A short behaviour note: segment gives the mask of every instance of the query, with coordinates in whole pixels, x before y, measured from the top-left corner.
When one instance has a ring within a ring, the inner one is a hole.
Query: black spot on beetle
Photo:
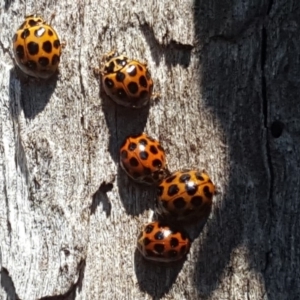
[[[140,145],[146,146],[148,144],[146,139],[140,139],[139,142]]]
[[[196,191],[197,193],[198,187],[197,185],[193,183],[194,184],[186,184],[185,187],[187,194],[193,196],[191,195],[195,195]]]
[[[137,145],[136,143],[132,142],[131,142],[128,147],[128,148],[130,151],[134,151],[136,149]]]
[[[150,152],[155,155],[156,154],[158,153],[158,149],[153,145],[151,145],[150,148]]]
[[[154,245],[154,249],[157,253],[161,253],[160,254],[164,252],[164,245],[162,244],[156,244]]]
[[[113,80],[112,80],[109,78],[105,78],[104,82],[106,87],[111,88],[113,88],[114,84]]]
[[[31,27],[36,26],[37,25],[37,21],[36,21],[32,19],[30,19],[29,22],[28,22]]]
[[[36,55],[39,51],[39,45],[37,43],[33,42],[29,42],[27,45],[27,49],[30,55]]]
[[[116,63],[120,66],[124,67],[127,63],[127,60],[125,59],[116,59]]]
[[[203,200],[201,196],[196,196],[192,197],[191,201],[192,205],[198,207],[202,204]]]
[[[51,63],[53,65],[55,65],[59,63],[60,59],[58,55],[54,54],[52,58]]]
[[[129,65],[127,69],[127,72],[129,76],[133,77],[137,74],[137,70],[135,66],[133,65]]]
[[[157,159],[155,159],[154,161],[153,159],[152,166],[155,167],[159,168],[163,165],[162,164],[161,160]]]
[[[30,35],[30,31],[28,29],[24,29],[24,30],[21,34],[21,38],[24,39],[25,39]]]
[[[191,177],[190,174],[183,174],[179,177],[179,181],[183,183],[185,183],[185,182],[190,180]]]
[[[164,239],[164,235],[163,232],[159,231],[154,235],[154,237],[156,240],[160,240]]]
[[[165,179],[166,183],[171,183],[176,177],[176,175],[171,175],[173,176],[168,177]]]
[[[173,202],[174,205],[176,209],[181,209],[185,207],[186,205],[186,203],[183,197],[178,197],[180,198],[176,198]]]
[[[130,158],[129,162],[132,167],[137,167],[139,164],[138,160],[134,157]]]
[[[170,245],[173,249],[174,248],[178,246],[179,242],[177,238],[171,238]]]
[[[60,46],[61,45],[59,40],[58,39],[54,41],[53,44],[54,48],[58,49]]]
[[[47,41],[43,43],[42,49],[47,53],[51,53],[52,51],[52,45],[50,41]]]
[[[169,197],[176,195],[179,191],[179,189],[177,185],[175,184],[171,184],[173,185],[169,186],[168,190],[167,194],[168,192],[168,196],[171,196]]]
[[[201,174],[202,173],[196,172],[195,175],[198,180],[203,181],[204,181],[204,179]]]
[[[137,93],[139,89],[137,83],[135,82],[130,82],[127,86],[128,89],[130,93],[135,94]]]
[[[107,65],[109,66],[105,66],[105,71],[108,73],[113,73],[114,71],[115,65],[113,61],[112,61]]]
[[[150,224],[146,226],[144,230],[146,234],[147,233],[148,234],[152,232],[154,228],[154,226]]]
[[[18,58],[21,59],[25,58],[24,57],[24,47],[22,45],[18,45],[16,49],[16,53]]]
[[[208,186],[204,186],[203,190],[205,195],[207,198],[211,198],[212,196],[212,192],[211,194],[210,190]]]
[[[139,153],[139,157],[143,160],[147,160],[148,158],[148,153],[146,151],[142,151]]]
[[[34,31],[34,35],[39,38],[43,36],[44,35],[46,31],[44,27],[41,27],[39,28]]]
[[[140,76],[139,81],[139,83],[142,87],[147,88],[148,84],[147,85],[147,81],[145,77],[146,76],[141,75],[143,76]]]
[[[120,71],[118,72],[117,72],[116,76],[116,80],[119,82],[123,82],[123,81],[125,78],[125,74]]]
[[[49,59],[46,57],[40,57],[38,60],[39,64],[44,67],[48,66],[49,64]]]
[[[150,136],[148,136],[148,139],[152,142],[156,142],[156,140]]]

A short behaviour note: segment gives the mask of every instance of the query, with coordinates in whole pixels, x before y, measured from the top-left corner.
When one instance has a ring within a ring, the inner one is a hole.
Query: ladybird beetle
[[[13,38],[13,49],[16,65],[26,74],[38,78],[46,79],[52,76],[58,68],[61,52],[61,45],[59,37],[55,30],[40,17],[34,15],[26,16],[24,22],[18,29]]]
[[[160,222],[156,221],[148,224],[144,226],[138,238],[137,247],[145,259],[154,261],[165,262],[170,262],[179,260],[186,256],[190,248],[191,243],[190,239],[185,231],[177,229],[173,226],[168,226]]]
[[[164,178],[162,182],[159,184],[158,188],[157,209],[159,213],[178,221],[182,220],[186,220],[190,221],[197,220],[199,221],[204,219],[210,214],[212,203],[212,198],[215,192],[215,187],[208,175],[204,172],[200,172],[196,170],[188,170],[184,171],[177,171]]]
[[[139,108],[145,106],[149,101],[152,95],[153,85],[153,81],[147,67],[147,65],[136,60],[132,60],[125,56],[124,55],[116,56],[114,51],[113,51],[104,56],[105,64],[102,73],[102,83],[105,93],[116,103],[126,107]]]
[[[126,138],[120,148],[120,164],[129,177],[138,182],[148,184],[155,184],[160,182],[168,173],[166,165],[165,151],[164,150],[158,141],[143,133],[136,135],[132,135]]]

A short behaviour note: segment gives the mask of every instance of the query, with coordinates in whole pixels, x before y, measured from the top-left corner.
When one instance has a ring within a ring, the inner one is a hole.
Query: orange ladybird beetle
[[[185,257],[188,252],[190,248],[191,243],[190,239],[185,231],[177,229],[173,226],[168,226],[159,222],[155,221],[145,225],[140,234],[138,239],[137,247],[145,259],[161,262],[170,262],[179,260]]]
[[[164,178],[162,182],[159,184],[158,188],[157,209],[160,214],[178,221],[184,220],[191,221],[199,221],[205,219],[210,214],[212,203],[212,198],[215,193],[215,187],[208,175],[204,172],[200,172],[196,170],[188,170],[184,171],[177,171]]]
[[[16,65],[26,74],[38,78],[46,79],[52,76],[57,70],[60,59],[62,47],[58,35],[55,30],[40,17],[34,15],[26,16],[24,22],[18,29],[13,38],[13,49]]]
[[[158,141],[143,133],[136,135],[132,135],[126,138],[120,148],[120,164],[129,177],[138,182],[148,184],[155,184],[160,182],[168,173],[166,165],[166,159],[164,150]]]
[[[116,103],[126,107],[139,108],[145,106],[149,101],[152,95],[153,85],[153,81],[147,67],[147,65],[136,60],[132,60],[123,55],[117,56],[114,51],[113,51],[104,56],[105,64],[102,72],[102,82],[105,93]]]

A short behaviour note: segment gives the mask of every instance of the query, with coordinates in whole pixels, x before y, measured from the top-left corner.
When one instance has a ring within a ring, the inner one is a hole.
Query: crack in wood
[[[267,165],[269,173],[270,178],[270,182],[268,196],[269,210],[271,217],[274,215],[272,209],[272,205],[274,189],[274,169],[272,161],[270,141],[269,132],[268,134],[269,111],[268,107],[269,105],[268,100],[267,87],[266,70],[268,50],[268,35],[265,23],[263,23],[261,34],[261,86],[262,92],[263,108],[264,126],[267,131],[266,138],[266,147]],[[267,270],[270,262],[270,258],[271,250],[266,252],[265,259],[265,265],[262,271],[264,274]],[[273,4],[273,0],[270,0],[268,4],[267,11],[265,17],[266,19],[271,9]]]
[[[267,89],[266,74],[267,53],[268,49],[267,38],[268,40],[267,34],[267,30],[264,23],[262,27],[261,38],[261,65],[262,83],[261,81],[262,89],[263,109],[264,123],[264,127],[268,130],[268,102]],[[269,201],[270,206],[273,198],[274,172],[272,162],[270,145],[270,141],[267,132],[266,143],[266,148],[267,162],[270,176]],[[268,13],[270,12],[272,6],[273,0],[269,0],[267,12],[265,17],[268,17]]]
[[[267,270],[270,264],[270,260],[272,253],[271,249],[270,251],[266,252],[265,255],[265,265],[263,269],[264,274]]]

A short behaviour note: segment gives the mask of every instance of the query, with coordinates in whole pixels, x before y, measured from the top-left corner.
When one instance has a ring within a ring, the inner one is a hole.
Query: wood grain
[[[7,0],[1,5],[0,78],[0,231],[1,299],[270,299],[296,299],[300,298],[299,223],[299,111],[299,3],[293,0],[197,1],[107,1],[33,1]],[[153,218],[155,189],[134,184],[118,166],[118,149],[126,135],[143,131],[160,140],[166,150],[169,169],[196,168],[205,169],[210,175],[218,190],[208,223],[186,227],[193,240],[191,251],[185,261],[170,265],[155,264],[144,261],[136,249],[136,238],[142,225]],[[55,12],[52,24],[66,43],[61,60],[59,76],[46,81],[21,80],[14,66],[11,39],[17,27],[22,23],[24,15],[40,12],[48,21]],[[104,96],[98,79],[93,72],[103,54],[113,49],[136,59],[147,62],[155,83],[155,91],[162,95],[148,107],[138,110],[127,109],[116,105]]]

